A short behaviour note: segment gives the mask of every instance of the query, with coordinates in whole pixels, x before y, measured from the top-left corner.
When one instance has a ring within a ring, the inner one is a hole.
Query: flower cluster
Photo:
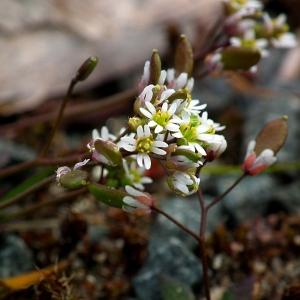
[[[206,60],[210,69],[235,69],[256,71],[259,59],[268,55],[268,49],[273,47],[280,48],[290,48],[297,45],[295,35],[289,32],[289,27],[286,21],[286,16],[282,14],[273,19],[268,13],[263,11],[263,6],[261,2],[256,0],[223,0],[225,5],[227,15],[224,28],[224,35],[226,38],[226,43],[215,51],[207,56]],[[238,63],[231,62],[233,59],[237,60],[238,56],[242,62]]]

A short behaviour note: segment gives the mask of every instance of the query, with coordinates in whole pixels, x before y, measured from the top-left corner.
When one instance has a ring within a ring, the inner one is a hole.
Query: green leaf
[[[95,183],[92,183],[88,185],[88,188],[90,192],[97,200],[106,204],[112,207],[121,208],[122,208],[123,204],[123,198],[127,195],[124,190],[116,189],[110,187]]]
[[[192,292],[190,288],[185,284],[173,278],[167,277],[163,277],[161,283],[161,291],[162,299],[165,300],[195,300],[195,297]]]
[[[17,185],[12,189],[5,194],[1,199],[0,202],[9,200],[10,198],[14,197],[28,189],[32,186],[36,184],[44,179],[50,175],[53,174],[54,170],[53,168],[44,168],[32,176],[28,178],[21,183]]]

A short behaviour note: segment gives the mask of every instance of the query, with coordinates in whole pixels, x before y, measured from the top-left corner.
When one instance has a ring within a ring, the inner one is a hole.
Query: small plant
[[[154,211],[163,215],[194,238],[199,245],[200,254],[204,277],[203,282],[206,300],[211,299],[205,238],[207,220],[210,209],[217,204],[246,177],[258,175],[275,162],[277,153],[283,145],[287,136],[287,117],[281,117],[266,124],[254,140],[249,143],[248,149],[242,167],[242,174],[229,188],[209,203],[204,200],[201,184],[201,171],[205,166],[219,157],[227,149],[227,141],[221,133],[225,127],[209,118],[205,104],[194,98],[192,94],[194,84],[193,69],[195,62],[202,62],[207,74],[218,71],[255,72],[260,59],[268,54],[268,47],[293,47],[296,43],[295,37],[290,33],[283,14],[273,20],[267,13],[263,12],[261,2],[254,0],[224,0],[226,15],[222,28],[208,49],[194,59],[192,46],[184,34],[180,37],[175,53],[175,67],[167,70],[162,69],[160,56],[157,50],[153,50],[150,60],[145,63],[143,75],[138,85],[139,93],[134,103],[134,114],[129,117],[126,128],[120,128],[119,134],[110,133],[106,126],[93,130],[91,139],[87,146],[87,151],[73,167],[61,166],[56,170],[56,181],[64,188],[92,194],[98,200],[110,206],[122,209],[126,212],[140,216],[146,215]],[[201,211],[199,232],[193,232],[158,207],[153,196],[146,192],[145,185],[150,184],[153,180],[145,175],[145,171],[151,168],[153,160],[158,161],[165,170],[167,176],[166,181],[171,191],[178,195],[185,197],[194,194],[198,195]],[[76,84],[81,81],[87,79],[97,64],[97,58],[91,57],[83,64],[72,81],[48,139],[38,158],[13,169],[2,170],[1,176],[5,176],[30,167],[43,164],[54,137],[63,117],[64,109]],[[36,190],[32,188],[20,196],[0,204],[1,209],[8,206]],[[77,158],[69,160],[52,160],[53,165],[63,161],[69,165],[76,162]],[[96,167],[98,176],[91,174]],[[53,175],[48,182],[53,180]]]

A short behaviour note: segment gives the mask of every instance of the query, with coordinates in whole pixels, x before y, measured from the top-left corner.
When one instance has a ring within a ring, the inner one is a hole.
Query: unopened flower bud
[[[132,187],[133,186],[126,185],[125,188],[127,194],[123,199],[123,204],[122,209],[127,212],[136,214],[137,215],[143,215],[150,214],[151,212],[151,208],[154,204],[154,200],[152,196],[144,192],[142,192]]]
[[[221,156],[221,154],[225,151],[227,147],[227,142],[223,135],[220,143],[210,143],[206,149],[207,154],[206,159],[208,161],[212,161],[216,159]]]
[[[76,76],[76,80],[79,81],[83,81],[89,77],[90,75],[94,70],[98,62],[98,58],[96,57],[89,57],[81,66],[78,70]]]
[[[135,131],[137,130],[138,126],[142,125],[142,121],[141,118],[137,117],[131,117],[131,119],[130,117],[128,121],[128,125],[130,129],[130,130]]]
[[[172,175],[168,177],[167,182],[169,186],[170,189],[175,193],[181,196],[186,196],[190,195],[194,193],[198,190],[200,181],[200,179],[195,176],[185,172],[175,171]]]
[[[288,133],[287,118],[285,115],[284,117],[271,121],[265,125],[256,138],[256,140],[249,143],[245,159],[243,163],[242,168],[247,174],[253,176],[261,173],[276,161],[277,159],[275,155],[281,148],[284,144]]]

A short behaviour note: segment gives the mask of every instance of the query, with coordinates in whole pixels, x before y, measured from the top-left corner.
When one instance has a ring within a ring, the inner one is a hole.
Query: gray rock
[[[176,238],[170,238],[163,243],[155,239],[150,239],[149,252],[149,256],[145,264],[133,281],[134,287],[137,295],[140,300],[157,300],[161,299],[160,290],[160,281],[163,276],[169,276],[189,286],[194,284],[201,280],[202,270],[198,259],[185,245],[185,244]]]
[[[263,174],[258,177],[247,177],[236,187],[222,200],[221,204],[227,213],[235,218],[239,222],[243,222],[249,220],[258,216],[263,213],[265,208],[268,204],[273,198],[273,192],[275,188],[275,182],[270,174]],[[234,182],[236,177],[230,176],[224,178],[219,178],[216,182],[217,189],[217,193],[220,194],[224,191]]]
[[[279,186],[274,190],[272,200],[273,198],[273,202],[270,204],[276,204],[285,209],[289,212],[294,213],[299,213],[300,211],[300,181],[298,178],[298,180],[291,183],[287,185],[283,185]],[[268,209],[272,211],[272,207],[268,207]]]
[[[22,239],[17,236],[13,235],[8,235],[4,234],[0,236],[0,278],[4,278],[14,276],[33,269],[34,265],[32,253]]]

